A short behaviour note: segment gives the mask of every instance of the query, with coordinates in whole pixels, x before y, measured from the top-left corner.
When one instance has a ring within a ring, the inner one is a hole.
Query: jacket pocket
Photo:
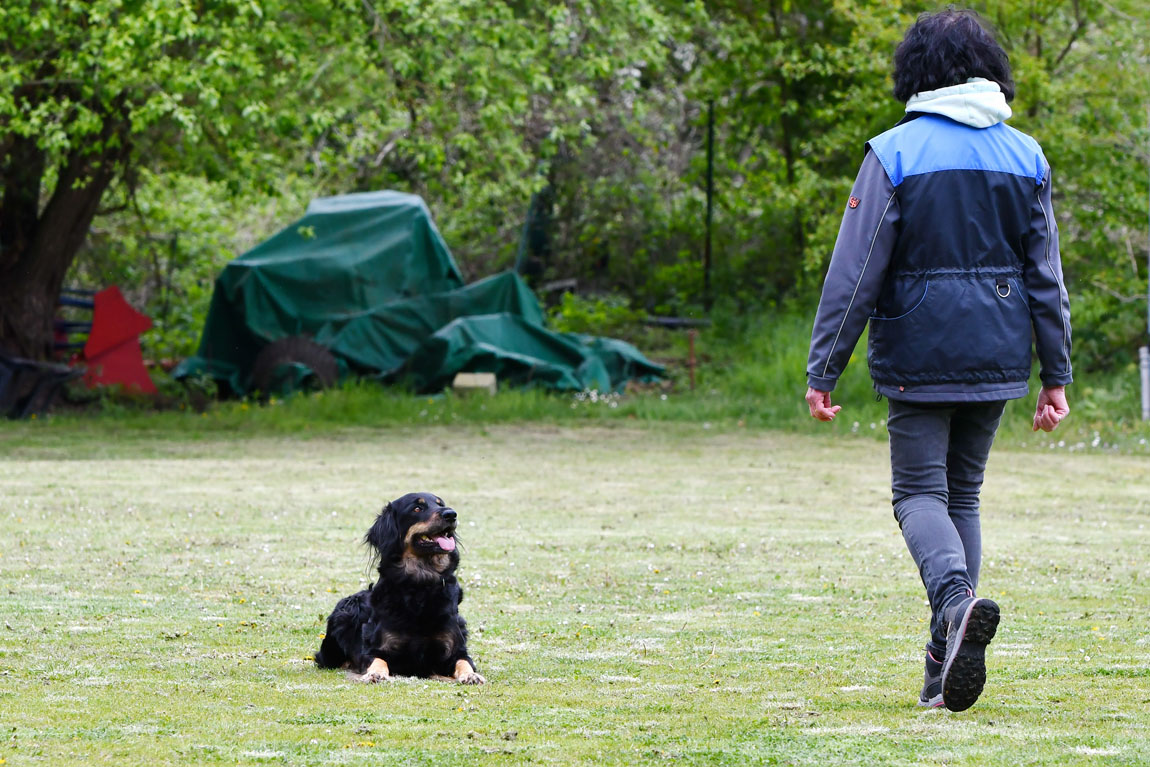
[[[930,293],[930,279],[922,276],[914,277],[895,277],[884,289],[871,316],[871,320],[884,321],[902,320],[921,307]]]
[[[876,379],[886,382],[927,383],[1017,381],[1027,379],[1030,366],[1030,320],[1028,304],[1019,279],[1014,275],[962,275],[922,278],[917,300],[911,300],[912,290],[892,284],[889,294],[890,302],[872,318],[869,349],[872,371]],[[900,301],[904,311],[893,314]]]

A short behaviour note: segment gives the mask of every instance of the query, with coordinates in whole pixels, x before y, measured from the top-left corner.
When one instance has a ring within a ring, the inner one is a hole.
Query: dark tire
[[[338,377],[338,367],[336,359],[327,348],[304,336],[290,336],[269,343],[258,353],[253,363],[251,374],[251,388],[260,392],[265,396],[271,394],[276,383],[277,369],[286,364],[299,363],[308,367],[314,373],[307,381],[316,388],[323,389],[334,385]]]

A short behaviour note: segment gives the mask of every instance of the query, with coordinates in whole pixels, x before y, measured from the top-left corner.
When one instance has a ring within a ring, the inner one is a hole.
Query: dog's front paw
[[[465,684],[478,685],[485,684],[486,680],[482,675],[475,671],[471,670],[463,673],[456,677],[456,681],[461,684]]]
[[[369,684],[392,681],[393,677],[386,673],[375,671],[370,671],[359,676],[353,677],[356,681]]]
[[[387,663],[379,658],[375,658],[363,674],[352,676],[354,680],[365,683],[376,683],[384,681],[391,681],[390,669]]]

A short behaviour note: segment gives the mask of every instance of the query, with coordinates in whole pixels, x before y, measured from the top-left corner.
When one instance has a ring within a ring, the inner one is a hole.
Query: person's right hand
[[[1033,432],[1041,429],[1046,432],[1052,432],[1070,411],[1066,398],[1064,385],[1053,387],[1043,387],[1038,398],[1033,423]]]

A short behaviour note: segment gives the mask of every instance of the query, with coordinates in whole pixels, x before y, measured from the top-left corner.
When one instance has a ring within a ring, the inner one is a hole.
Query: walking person
[[[887,398],[894,514],[921,576],[933,612],[919,705],[961,711],[974,704],[985,684],[985,649],[1000,622],[999,605],[976,595],[981,557],[979,495],[988,454],[1007,400],[1027,396],[1033,333],[1042,383],[1032,428],[1052,431],[1069,412],[1064,387],[1071,382],[1069,302],[1062,275],[1057,230],[1051,206],[1051,170],[1036,140],[1006,125],[1014,88],[1008,57],[975,13],[961,9],[919,16],[894,53],[894,96],[906,104],[906,116],[893,128],[870,140],[846,207],[816,315],[809,354],[807,402],[814,419],[832,421],[842,407],[832,404],[831,393],[869,319],[868,365],[876,390]]]

